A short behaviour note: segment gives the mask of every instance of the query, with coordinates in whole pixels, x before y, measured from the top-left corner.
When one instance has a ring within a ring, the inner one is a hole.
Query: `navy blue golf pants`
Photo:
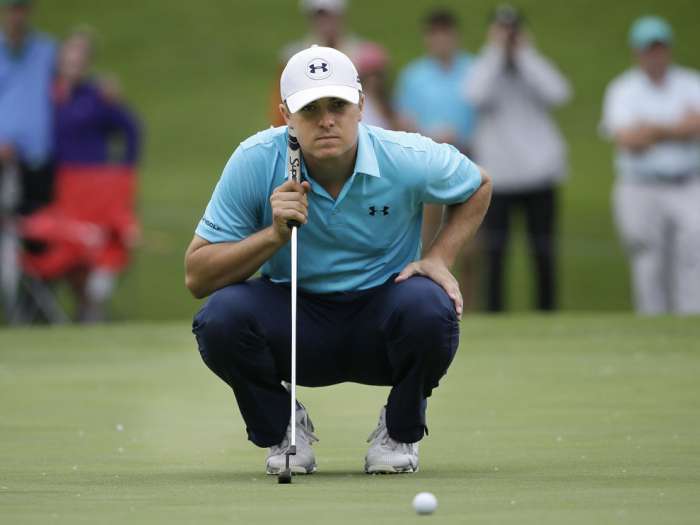
[[[387,403],[387,427],[391,437],[400,442],[417,442],[423,437],[425,429],[425,401],[445,373],[457,350],[459,335],[459,327],[453,303],[441,287],[428,278],[417,276],[395,284],[392,279],[380,286],[363,291],[322,294],[299,292],[297,318],[297,379],[300,386],[317,387],[347,382],[392,386]],[[290,380],[291,296],[289,287],[262,278],[228,286],[215,292],[195,316],[193,328],[203,360],[209,368],[232,388],[247,429],[249,439],[258,446],[267,447],[280,443],[285,435],[290,416],[290,395],[280,382]]]

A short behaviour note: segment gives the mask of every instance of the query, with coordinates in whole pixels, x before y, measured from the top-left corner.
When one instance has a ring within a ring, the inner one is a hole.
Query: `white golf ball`
[[[435,496],[431,493],[427,492],[421,492],[416,495],[413,500],[413,506],[415,510],[418,514],[423,515],[432,514],[435,510],[437,506],[437,500]]]

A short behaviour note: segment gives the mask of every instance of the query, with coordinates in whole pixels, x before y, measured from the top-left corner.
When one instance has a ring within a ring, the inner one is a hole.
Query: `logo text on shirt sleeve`
[[[204,216],[201,220],[205,225],[217,231],[221,231],[221,227],[209,220],[205,217]]]

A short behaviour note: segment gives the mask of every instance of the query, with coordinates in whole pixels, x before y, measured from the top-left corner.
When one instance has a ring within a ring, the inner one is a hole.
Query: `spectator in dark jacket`
[[[487,256],[488,310],[498,312],[506,308],[504,289],[507,247],[515,214],[524,211],[536,278],[536,307],[547,311],[556,309],[557,186],[567,174],[566,145],[551,114],[552,109],[566,103],[571,95],[569,83],[555,65],[536,49],[524,25],[522,14],[511,6],[502,4],[495,11],[486,43],[466,77],[465,96],[478,110],[478,122],[473,140],[474,155],[489,171],[493,178],[494,189],[492,201],[484,223]]]

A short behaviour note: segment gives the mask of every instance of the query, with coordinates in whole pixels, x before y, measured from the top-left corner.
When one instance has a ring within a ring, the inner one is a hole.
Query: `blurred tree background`
[[[164,319],[189,317],[198,306],[183,286],[183,254],[227,158],[242,139],[267,126],[267,109],[280,47],[307,31],[297,0],[209,0],[205,2],[141,0],[98,2],[86,0],[38,1],[35,6],[36,27],[61,39],[76,25],[89,24],[98,32],[97,72],[115,72],[121,79],[126,99],[145,121],[147,140],[140,181],[140,213],[144,229],[144,243],[119,288],[113,308],[116,319]],[[676,33],[676,59],[682,64],[700,68],[697,0],[619,0],[611,3],[598,0],[523,0],[516,3],[524,11],[537,45],[560,66],[573,85],[575,99],[557,115],[569,144],[571,172],[561,200],[560,303],[567,310],[625,310],[630,308],[627,266],[612,225],[609,198],[613,178],[611,147],[596,133],[606,83],[631,64],[626,34],[633,19],[642,14],[656,13],[669,19]],[[437,5],[452,8],[460,17],[465,49],[475,53],[483,43],[488,16],[496,1],[449,1],[351,0],[348,26],[357,34],[385,45],[392,57],[392,74],[423,52],[420,19],[428,9]],[[531,278],[523,237],[515,237],[509,272],[510,305],[515,310],[529,309]]]

